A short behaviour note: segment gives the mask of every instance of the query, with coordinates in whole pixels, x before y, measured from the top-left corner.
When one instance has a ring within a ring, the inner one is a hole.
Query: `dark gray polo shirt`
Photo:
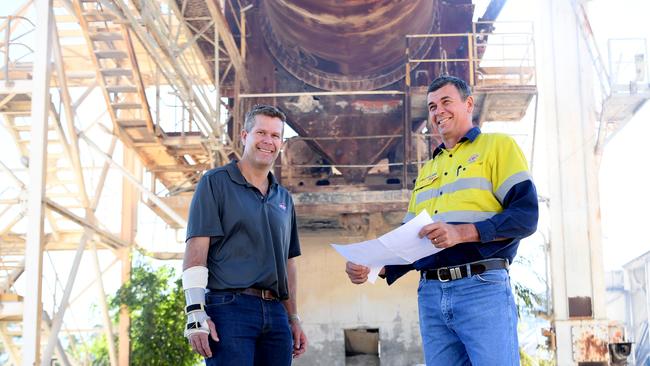
[[[224,166],[210,170],[203,176],[198,184],[190,207],[186,241],[193,237],[211,237],[207,261],[209,272],[208,289],[241,289],[250,287],[273,290],[282,300],[288,299],[287,259],[300,255],[300,250],[295,212],[292,197],[286,189],[278,184],[274,176],[269,172],[269,192],[265,197],[257,188],[247,182],[234,161]]]

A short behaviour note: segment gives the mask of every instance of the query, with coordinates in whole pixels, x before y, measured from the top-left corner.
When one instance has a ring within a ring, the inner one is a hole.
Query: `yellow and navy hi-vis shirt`
[[[389,284],[410,269],[432,269],[490,258],[508,258],[512,263],[520,239],[534,233],[538,215],[536,190],[529,174],[526,159],[514,139],[504,134],[481,133],[479,127],[474,127],[451,149],[446,149],[441,145],[434,151],[434,157],[421,168],[412,193],[407,214],[402,221],[407,222],[425,209],[434,220],[453,224],[474,223],[482,242],[459,244],[407,266],[388,266],[386,274]],[[510,238],[496,242],[495,238]]]

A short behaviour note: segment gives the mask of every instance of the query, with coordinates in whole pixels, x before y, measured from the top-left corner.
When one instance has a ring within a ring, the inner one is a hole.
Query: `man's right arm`
[[[346,272],[351,282],[355,284],[360,284],[365,283],[368,279],[368,275],[370,272],[370,268],[362,265],[356,264],[352,262],[348,261],[346,264]],[[379,273],[380,276],[383,276],[385,272],[385,268],[382,268]]]
[[[186,245],[186,249],[184,254],[183,265],[183,270],[196,266],[200,266],[207,267],[207,258],[209,247],[210,241],[210,237],[192,237],[187,241]]]
[[[219,340],[214,324],[205,312],[205,292],[208,274],[207,267],[207,257],[210,244],[210,237],[192,237],[187,240],[183,263],[183,287],[185,294],[187,307],[186,311],[188,318],[188,327],[185,332],[192,349],[204,357],[211,357],[212,355],[209,345],[208,336],[208,331],[215,341]],[[189,329],[189,325],[201,327]],[[187,309],[194,309],[189,312]],[[206,325],[208,329],[204,329]]]

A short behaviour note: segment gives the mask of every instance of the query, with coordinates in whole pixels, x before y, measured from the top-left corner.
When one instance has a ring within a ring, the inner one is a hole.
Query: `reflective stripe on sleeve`
[[[526,171],[521,171],[523,172],[516,173],[507,178],[501,185],[498,189],[495,194],[500,203],[503,204],[505,197],[511,188],[515,185],[519,183],[523,182],[527,180],[532,180],[530,174]]]

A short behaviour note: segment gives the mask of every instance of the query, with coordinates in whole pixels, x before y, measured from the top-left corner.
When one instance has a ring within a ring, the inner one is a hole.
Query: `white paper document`
[[[421,258],[434,254],[442,250],[433,246],[428,238],[419,238],[418,234],[422,227],[433,222],[433,221],[425,209],[420,214],[405,224],[385,234],[378,238],[358,243],[344,245],[336,244],[331,244],[334,249],[349,261],[367,266],[371,269],[368,279],[371,284],[375,282],[382,267],[386,265],[391,265],[410,264]]]

